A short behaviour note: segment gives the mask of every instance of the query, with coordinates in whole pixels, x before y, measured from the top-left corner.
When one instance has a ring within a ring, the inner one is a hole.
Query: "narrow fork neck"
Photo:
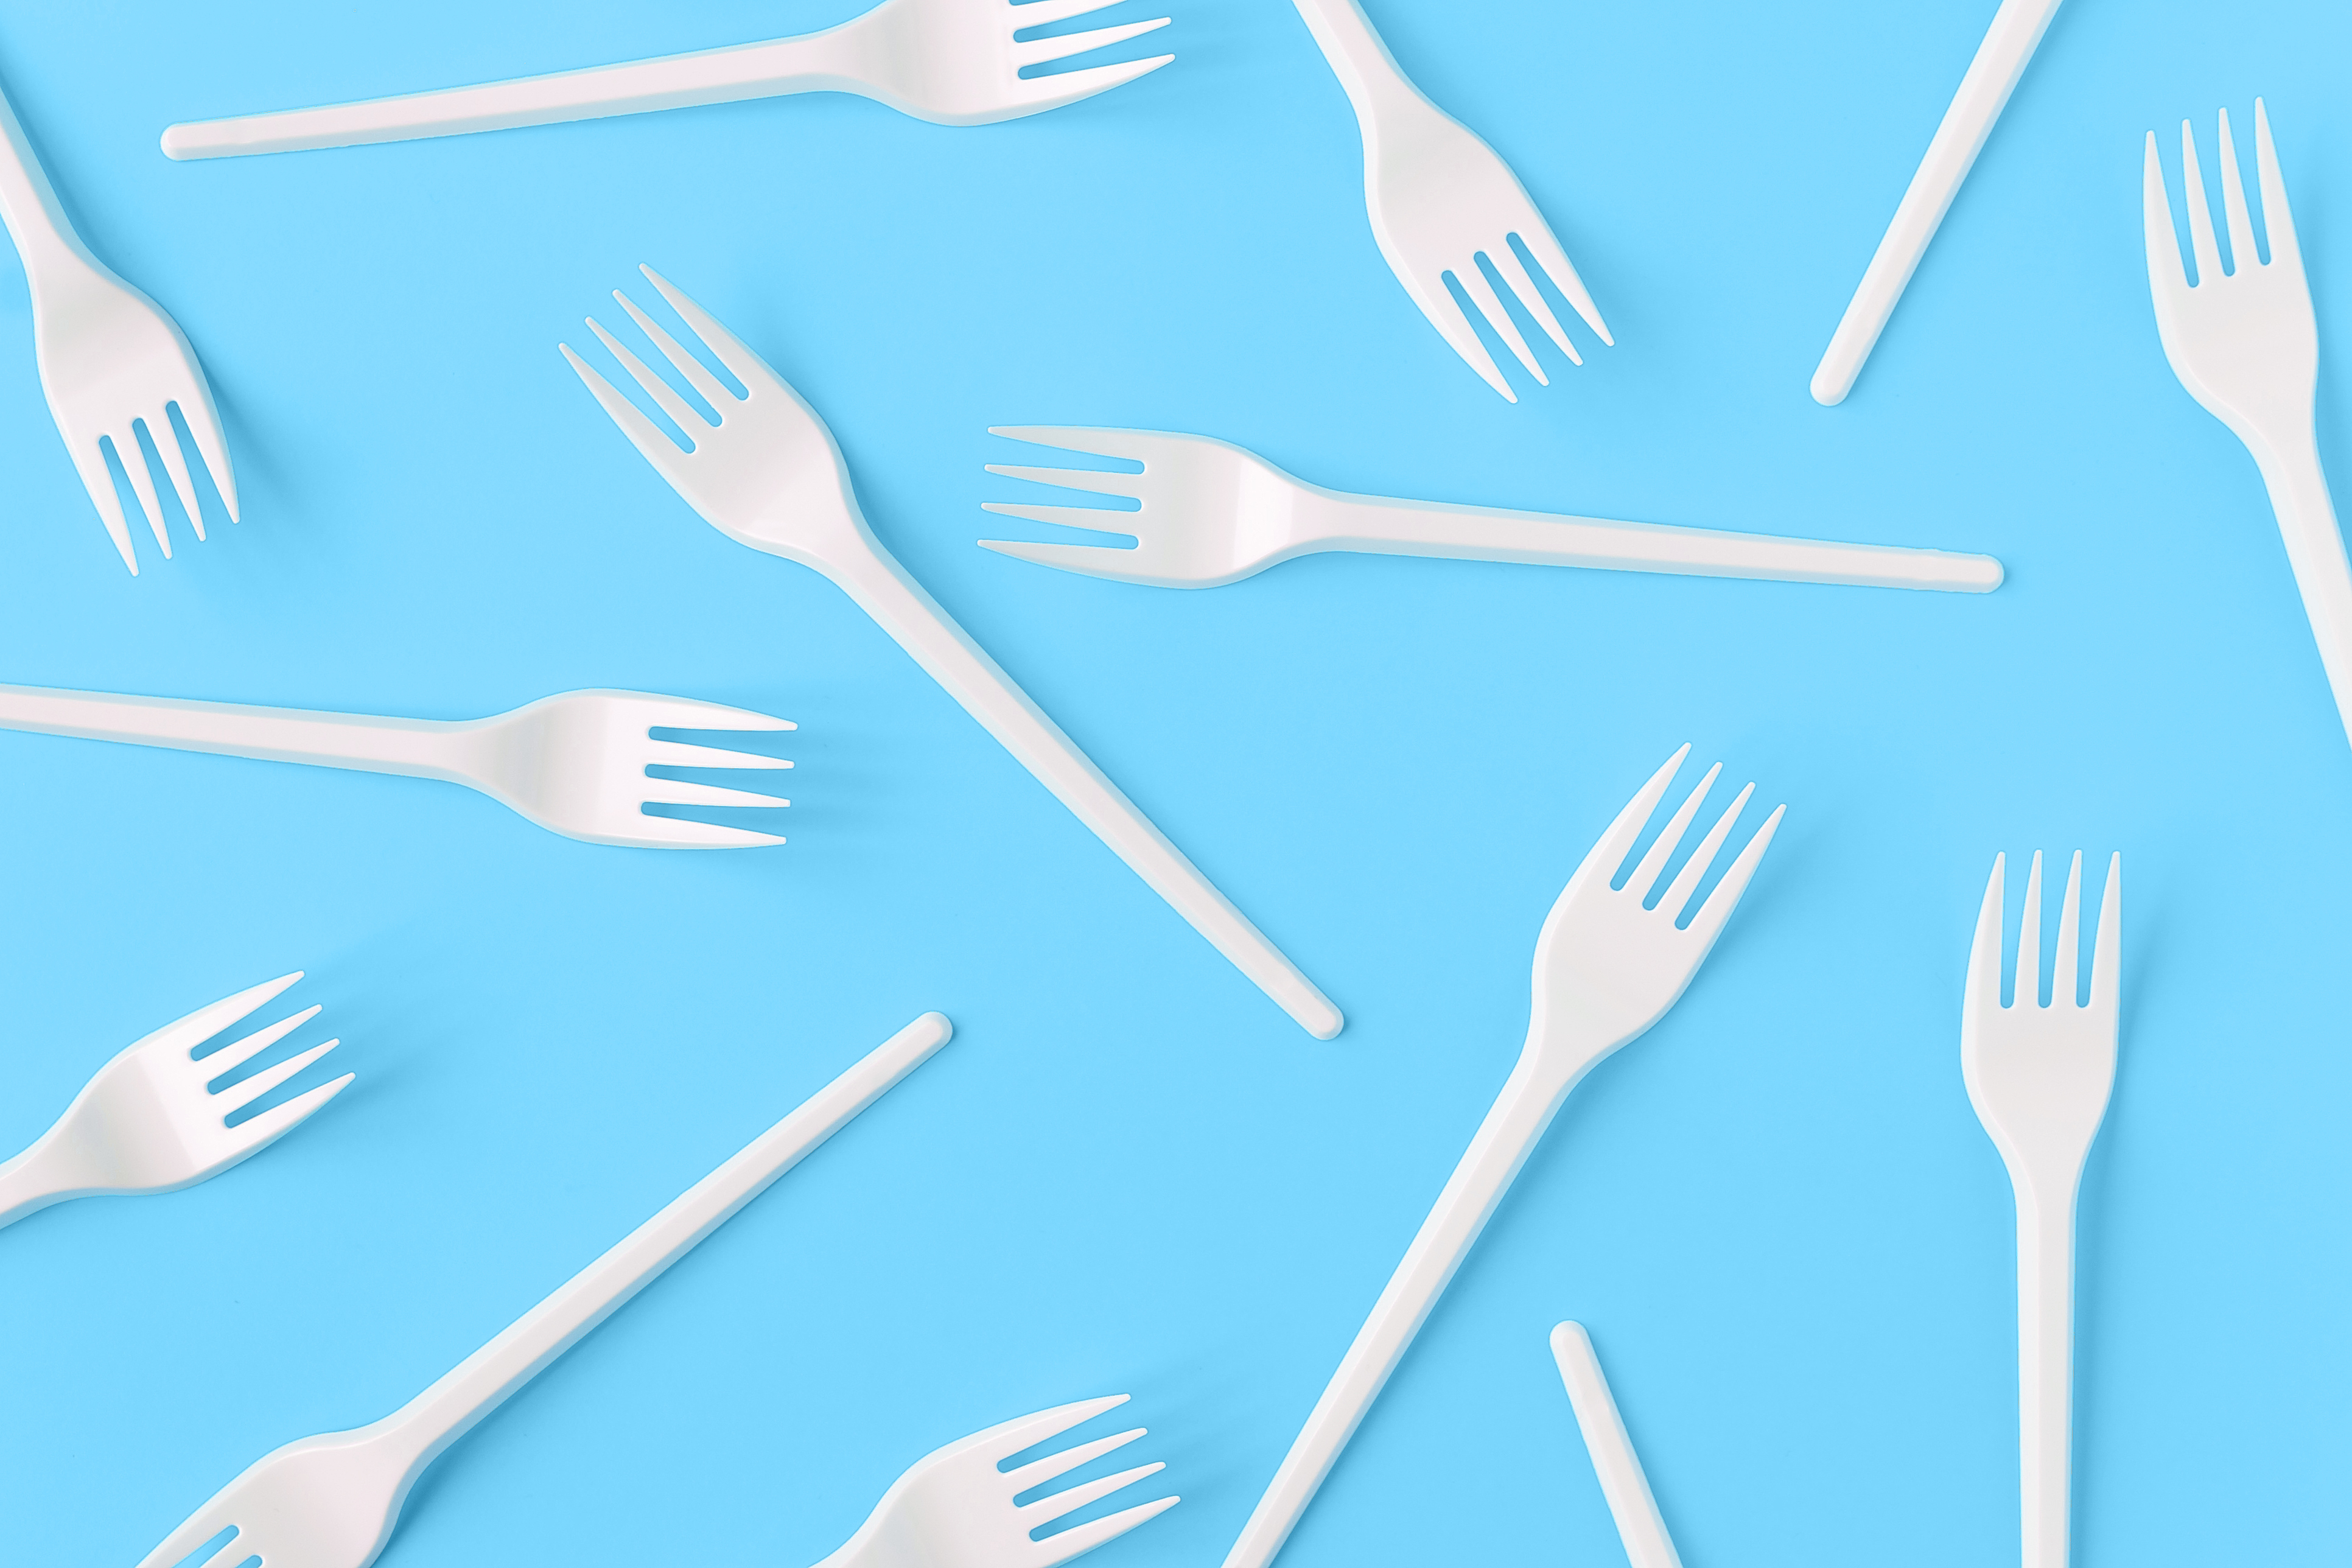
[[[75,232],[9,101],[0,93],[0,214],[21,256],[32,290],[37,300],[46,280],[88,271],[107,272]]]
[[[1381,119],[1397,112],[1436,109],[1401,69],[1357,0],[1293,0],[1349,98],[1369,147]]]

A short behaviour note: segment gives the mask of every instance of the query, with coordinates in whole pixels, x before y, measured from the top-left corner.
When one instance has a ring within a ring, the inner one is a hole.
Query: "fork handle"
[[[2075,1211],[2080,1166],[2070,1172],[2046,1172],[2037,1177],[2013,1173],[2017,1202],[2021,1568],[2067,1568],[2070,1528],[2071,1419]]]
[[[1357,0],[1294,0],[1295,5],[1346,92],[1364,133],[1369,137],[1380,118],[1393,109],[1435,108],[1400,68]]]
[[[1300,524],[1318,550],[1587,567],[1695,575],[1979,593],[1998,588],[2005,574],[2000,562],[1989,556],[1915,548],[1793,539],[1747,533],[1325,492],[1301,500]]]
[[[851,562],[820,562],[821,567],[951,696],[1158,894],[1305,1029],[1318,1039],[1333,1038],[1344,1026],[1341,1013],[1135,805],[859,523],[863,552]]]
[[[56,276],[61,268],[85,268],[106,271],[77,235],[5,93],[0,93],[0,214],[26,267],[29,285],[37,297],[44,277]]]
[[[473,783],[466,755],[467,737],[491,721],[429,721],[341,714],[225,703],[0,685],[0,728],[180,750]]]
[[[2347,736],[2352,736],[2352,572],[2313,432],[2305,429],[2299,439],[2283,447],[2249,443],[2264,479],[2306,613]]]
[[[824,32],[527,78],[320,107],[172,125],[162,135],[163,151],[173,159],[190,160],[423,139],[814,91],[866,91],[861,49],[856,37],[862,16]]]

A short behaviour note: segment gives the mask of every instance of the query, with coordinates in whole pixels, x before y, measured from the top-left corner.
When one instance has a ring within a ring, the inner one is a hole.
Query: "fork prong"
[[[2231,243],[2233,275],[2244,276],[2260,265],[2242,174],[2227,109],[2220,111],[2217,155],[2223,195],[2225,222]]]
[[[1133,535],[1129,528],[1106,526],[1106,520],[1132,521],[1139,513],[1098,508],[1028,505],[1016,503],[983,502],[982,510],[1026,521],[1098,532]],[[1083,546],[1087,548],[1118,548],[1115,546]],[[992,541],[982,542],[993,547]]]
[[[980,540],[980,546],[996,552],[1045,566],[1113,581],[1131,582],[1139,580],[1129,565],[1138,552],[1112,545],[1088,545],[1014,541]]]
[[[192,1552],[232,1524],[224,1515],[223,1498],[216,1496],[171,1533],[138,1564],[136,1568],[177,1568]],[[206,1564],[219,1564],[223,1568],[233,1568],[251,1556],[249,1549],[229,1555],[246,1537],[241,1531],[202,1563],[191,1564],[188,1568],[206,1568]]]
[[[646,763],[682,767],[784,770],[794,767],[793,761],[759,753],[678,742],[650,741],[646,742]]]
[[[642,804],[692,806],[780,808],[791,805],[788,799],[764,794],[696,782],[648,777],[641,788],[640,796]]]
[[[1137,484],[1146,476],[1106,471],[994,464],[984,465],[985,471],[994,475],[1073,489],[1133,499]],[[1127,515],[1119,512],[1105,512],[1109,516]]]
[[[2079,908],[2082,858],[2079,849],[2072,857],[2062,904],[2055,952],[2053,964],[2052,1006],[2072,1008],[2078,1005]]]
[[[1552,341],[1576,364],[1581,365],[1582,360],[1545,297],[1507,237],[1502,244],[1487,253],[1506,285]]]
[[[1777,805],[1721,879],[1686,930],[1700,942],[1702,953],[1711,948],[1745,890],[1784,816],[1785,805]]]
[[[226,1076],[320,1014],[321,1006],[315,1005],[266,1027],[195,1061],[194,1066],[204,1076],[202,1081],[208,1085]]]
[[[2222,276],[2215,237],[2191,124],[2186,119],[2182,123],[2184,184],[2191,241],[2200,286],[2219,281]]]
[[[1606,345],[1613,346],[1613,339],[1576,268],[1549,228],[1530,209],[1531,226],[1516,231],[1520,240],[1576,312]]]
[[[1548,385],[1548,379],[1533,355],[1522,334],[1474,255],[1453,270],[1457,282],[1486,321],[1538,384]]]
[[[1010,44],[1010,56],[1016,69],[1030,66],[1049,63],[1093,50],[1109,47],[1169,25],[1170,17],[1159,18]]]
[[[1033,1543],[1027,1568],[1049,1568],[1086,1552],[1129,1531],[1177,1505],[1181,1498],[1172,1496],[1129,1509],[1080,1525]]]
[[[1075,1402],[1009,1420],[973,1435],[968,1441],[970,1448],[997,1463],[1129,1401],[1129,1395],[1118,1394]]]
[[[230,521],[238,522],[240,515],[236,484],[215,405],[199,367],[192,367],[192,381],[175,399],[198,456],[206,466]]]
[[[687,819],[642,815],[631,834],[601,836],[597,841],[630,847],[688,849],[723,849],[761,847],[784,845],[785,837]],[[763,805],[785,804],[770,797],[761,797]]]
[[[1581,886],[1589,877],[1596,877],[1604,884],[1611,882],[1691,749],[1685,742],[1659,768],[1621,811],[1579,867],[1554,908],[1562,908],[1570,901],[1570,893]]]
[[[1459,305],[1439,282],[1433,291],[1409,270],[1392,268],[1409,297],[1455,353],[1507,401],[1516,404],[1517,398]]]
[[[180,500],[191,527],[200,542],[205,538],[201,511],[190,468],[178,435],[172,423],[168,406],[159,408],[148,420],[149,429],[173,490]]]
[[[2021,921],[2018,955],[2013,984],[2012,1006],[2032,1007],[2040,1005],[2040,937],[2042,853],[2037,848],[2031,860]]]
[[[1012,107],[1017,114],[1035,114],[1064,107],[1111,90],[1165,67],[1176,58],[1172,53],[1129,62],[1015,79]]]
[[[2120,851],[2112,854],[2103,893],[2096,931],[2088,1006],[2094,1009],[2114,1009],[2119,994],[2121,900],[2122,897]]]
[[[677,464],[688,456],[675,440],[655,424],[601,374],[579,357],[567,344],[559,343],[559,350],[608,416],[642,455],[659,472],[667,477],[675,475]]]
[[[265,1068],[215,1093],[212,1108],[224,1119],[252,1103],[300,1073],[341,1045],[340,1039],[332,1039]]]
[[[1655,837],[1653,844],[1624,886],[1623,891],[1644,903],[1662,878],[1666,863],[1721,771],[1720,763],[1712,765]]]
[[[1149,1429],[1141,1427],[1081,1444],[1003,1473],[1010,1495],[1016,1496],[1146,1436]]]
[[[1121,427],[990,426],[987,433],[1006,438],[1094,457],[1136,461],[1144,465],[1147,474],[1154,463],[1174,460],[1181,451],[1202,446],[1224,447],[1228,444],[1198,437]]]
[[[136,1043],[133,1049],[153,1047],[175,1048],[192,1056],[194,1047],[256,1010],[304,977],[299,971],[247,989],[198,1009],[154,1031]]]
[[[167,561],[173,554],[166,521],[147,458],[137,437],[136,423],[127,423],[111,439],[152,534]],[[167,426],[163,437],[176,439]],[[156,438],[152,426],[149,432],[151,439]],[[163,441],[156,440],[159,450]]]
[[[646,729],[666,728],[722,731],[778,732],[797,731],[795,722],[759,712],[702,700],[631,692],[628,696],[632,715],[642,720]]]
[[[723,422],[725,406],[741,401],[711,374],[702,363],[643,310],[624,291],[613,290],[614,300],[694,389],[709,402]]]
[[[1033,1529],[1064,1516],[1164,1469],[1165,1462],[1155,1462],[1087,1481],[1022,1507],[1018,1514]]]
[[[701,339],[713,355],[751,393],[755,393],[761,377],[782,385],[782,379],[756,353],[702,308],[650,267],[641,264],[640,271],[674,309],[687,326]]]
[[[592,317],[585,321],[593,332],[663,412],[668,416],[690,441],[699,444],[698,434],[715,428],[711,420],[694,408],[660,376]]]
[[[237,1159],[249,1158],[301,1123],[352,1083],[356,1074],[348,1074],[265,1111],[227,1131],[230,1137],[238,1142]]]
[[[2001,977],[2005,855],[1998,852],[1983,898],[1971,945],[1963,1005],[1972,1013],[1999,1009]]]
[[[2299,277],[2302,264],[2291,211],[2263,100],[2257,97],[2254,107],[2258,179],[2264,212],[2264,226],[2273,267],[2285,262]]]
[[[94,437],[78,443],[68,438],[68,449],[78,473],[123,563],[134,577],[138,574],[139,567],[118,491],[98,440]]]
[[[1744,786],[1694,851],[1659,904],[1657,909],[1677,922],[1693,899],[1699,884],[1731,828],[1753,794],[1753,783]]]
[[[1033,3],[1013,3],[1008,7],[1015,31],[1050,25],[1104,8],[1118,3],[1118,0],[1033,0]]]
[[[2156,134],[2151,131],[2146,134],[2143,190],[2144,235],[2152,289],[2159,290],[2158,297],[2188,288],[2188,279],[2174,227]]]

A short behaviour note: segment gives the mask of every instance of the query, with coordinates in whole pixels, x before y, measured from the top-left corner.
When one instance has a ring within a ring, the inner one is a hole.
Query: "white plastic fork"
[[[1988,593],[2003,581],[2002,564],[1990,557],[1923,549],[1812,541],[1350,494],[1304,482],[1241,447],[1208,437],[1160,432],[1020,426],[992,428],[992,434],[1054,447],[1142,463],[1141,474],[989,464],[986,471],[1010,478],[1138,500],[1138,511],[985,502],[983,510],[1038,522],[1131,535],[1135,547],[981,540],[982,547],[1035,563],[1118,581],[1167,587],[1208,587],[1237,582],[1284,561],[1319,552],[1347,552],[1858,585]]]
[[[782,807],[791,803],[776,796],[648,775],[648,766],[765,770],[791,768],[791,762],[758,754],[649,738],[652,728],[766,731],[794,730],[791,721],[701,701],[615,690],[583,690],[559,694],[490,718],[465,721],[401,719],[0,685],[0,728],[274,761],[444,780],[474,788],[551,831],[595,844],[656,848],[746,847],[783,843],[782,837],[643,812],[648,804],[699,807]]]
[[[1069,1404],[1001,1424],[941,1447],[913,1465],[891,1486],[855,1536],[815,1568],[1052,1568],[1110,1541],[1176,1505],[1173,1496],[1134,1506],[1036,1541],[1032,1531],[1165,1468],[1156,1462],[1094,1479],[1018,1506],[1013,1499],[1147,1435],[1143,1427],[1092,1440],[1006,1470],[1003,1462],[1128,1401],[1122,1394]]]
[[[100,262],[75,232],[5,96],[0,96],[0,213],[23,260],[33,311],[37,357],[45,396],[75,468],[125,566],[136,576],[139,566],[127,520],[101,443],[111,444],[165,559],[173,551],[153,478],[134,431],[143,425],[199,542],[205,533],[188,460],[167,412],[177,405],[199,460],[208,468],[229,519],[236,521],[239,503],[219,418],[196,356],[177,324],[155,302]]]
[[[1294,0],[1356,111],[1362,143],[1367,212],[1380,250],[1412,300],[1454,350],[1502,396],[1514,403],[1517,397],[1444,284],[1449,274],[1537,383],[1548,385],[1548,379],[1477,259],[1484,256],[1519,304],[1575,364],[1582,360],[1510,241],[1514,236],[1604,345],[1614,342],[1577,272],[1510,167],[1479,137],[1431,102],[1403,73],[1356,0]]]
[[[910,116],[945,126],[986,124],[1050,110],[1105,92],[1169,64],[1172,54],[1025,79],[1021,71],[1119,43],[1167,25],[1167,17],[1023,41],[1015,34],[1097,11],[1117,0],[887,0],[870,11],[823,32],[530,78],[329,106],[170,126],[161,139],[166,155],[184,160],[404,141],[814,91],[841,91],[868,98]]]
[[[587,324],[647,395],[694,443],[687,451],[565,344],[560,350],[597,401],[645,458],[706,521],[740,543],[810,566],[837,584],[1144,881],[1313,1037],[1330,1039],[1343,1027],[1341,1013],[1139,810],[883,547],[863,519],[841,451],[822,419],[768,364],[683,293],[646,267],[644,274],[747,392],[738,397],[623,293],[614,297],[681,376],[717,413],[714,425],[593,320]]]
[[[0,1165],[0,1226],[58,1203],[87,1195],[169,1193],[201,1183],[247,1160],[301,1123],[353,1080],[350,1073],[231,1126],[226,1121],[315,1064],[341,1043],[331,1039],[215,1090],[211,1087],[319,1015],[316,1005],[196,1059],[194,1050],[303,978],[298,971],[205,1006],[139,1039],[103,1066],[47,1132],[25,1152]]]
[[[1754,789],[1743,787],[1651,909],[1669,861],[1720,770],[1713,767],[1675,812],[1620,890],[1611,885],[1690,750],[1686,744],[1652,776],[1589,852],[1551,909],[1539,935],[1535,954],[1529,1032],[1511,1075],[1225,1559],[1223,1568],[1266,1568],[1283,1544],[1569,1093],[1598,1063],[1652,1027],[1680,997],[1716,942],[1777,830],[1785,808],[1776,806],[1702,902],[1696,890]]]
[[[1997,857],[1980,910],[1968,970],[1961,1040],[1963,1075],[1970,1102],[2003,1159],[2016,1204],[2022,1568],[2065,1568],[2069,1552],[2074,1261],[2077,1194],[2084,1166],[2107,1107],[2116,1066],[2122,889],[2119,853],[2111,859],[2098,919],[2088,1002],[2078,1001],[2080,852],[2072,860],[2059,923],[2051,1002],[2038,1000],[2042,857],[2035,852],[2027,881],[2011,1005],[2000,1005],[2004,890],[2002,858]]]
[[[438,1457],[537,1374],[947,1042],[952,1030],[944,1016],[928,1012],[903,1028],[697,1184],[400,1409],[368,1426],[299,1439],[266,1455],[219,1491],[142,1561],[141,1568],[173,1568],[217,1537],[228,1537],[190,1567],[237,1568],[257,1556],[265,1568],[368,1568],[388,1543],[413,1485]]]
[[[2191,128],[2184,120],[2181,132],[2189,227],[2199,276],[2192,286],[2184,271],[2154,133],[2147,134],[2144,162],[2144,223],[2148,270],[2157,321],[2168,360],[2188,392],[2244,443],[2263,478],[2343,725],[2352,735],[2352,573],[2319,455],[2315,425],[2318,342],[2315,316],[2264,104],[2256,99],[2256,152],[2269,260],[2261,260],[2226,110],[2220,116],[2221,174],[2233,268],[2223,273]]]

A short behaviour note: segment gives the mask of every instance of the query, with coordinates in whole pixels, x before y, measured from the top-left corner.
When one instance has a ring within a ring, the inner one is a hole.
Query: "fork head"
[[[2318,349],[2315,318],[2265,108],[2259,98],[2255,105],[2256,158],[2269,261],[2262,261],[2226,110],[2220,116],[2218,147],[2232,267],[2224,273],[2190,125],[2181,124],[2184,185],[2197,280],[2189,282],[2178,243],[2155,134],[2147,135],[2144,162],[2144,226],[2150,286],[2161,340],[2175,373],[2198,402],[2245,439],[2284,419],[2309,423],[2315,389]]]
[[[175,322],[143,293],[94,262],[63,276],[45,276],[34,290],[36,345],[41,380],[55,421],[79,474],[124,563],[135,576],[139,568],[131,531],[101,443],[110,443],[131,484],[157,543],[168,560],[172,548],[153,476],[135,430],[143,427],[199,541],[205,535],[189,463],[167,411],[176,405],[193,440],[194,458],[208,468],[232,522],[238,517],[236,492],[216,409],[193,350]]]
[[[819,1568],[1049,1568],[1098,1546],[1177,1504],[1175,1496],[1140,1504],[1035,1541],[1034,1531],[1165,1468],[1156,1462],[1090,1480],[1024,1504],[1016,1498],[1146,1435],[1143,1427],[1084,1443],[1007,1470],[1003,1461],[1127,1401],[1124,1394],[1069,1404],[999,1425],[940,1448],[917,1462],[894,1483],[854,1537]]]
[[[348,1086],[354,1075],[346,1075],[231,1127],[226,1121],[319,1061],[340,1043],[331,1039],[229,1085],[220,1081],[319,1015],[316,1005],[200,1058],[194,1053],[208,1041],[303,978],[298,972],[214,1003],[146,1036],[110,1059],[88,1083],[61,1120],[56,1135],[88,1192],[157,1193],[190,1186],[226,1171],[282,1137]]]
[[[1550,910],[1539,935],[1534,965],[1529,1049],[1543,1050],[1577,1074],[1654,1026],[1687,987],[1747,888],[1783,816],[1785,806],[1774,807],[1704,900],[1697,900],[1698,887],[1754,790],[1744,786],[1696,847],[1672,882],[1658,892],[1670,859],[1721,770],[1713,766],[1678,807],[1620,889],[1611,885],[1691,749],[1686,744],[1667,760],[1620,814],[1580,866]]]
[[[1576,271],[1509,166],[1475,133],[1423,100],[1385,110],[1380,132],[1366,136],[1365,178],[1368,213],[1381,251],[1412,299],[1458,354],[1508,402],[1517,398],[1444,283],[1450,274],[1483,319],[1540,385],[1549,382],[1478,258],[1490,262],[1508,291],[1574,364],[1582,360],[1510,241],[1513,236],[1604,345],[1614,342]]]
[[[313,1436],[285,1445],[257,1460],[187,1519],[140,1563],[143,1568],[240,1568],[257,1557],[262,1568],[369,1568],[388,1542],[415,1474],[410,1457],[374,1438],[379,1426]],[[226,1532],[229,1536],[202,1558],[190,1556]]]
[[[854,23],[867,78],[862,90],[904,113],[938,124],[976,126],[1038,113],[1097,95],[1160,68],[1175,58],[1168,55],[1024,79],[1022,72],[1126,41],[1168,25],[1165,17],[1023,41],[1015,36],[1098,11],[1118,0],[889,0]]]
[[[651,775],[650,767],[772,770],[789,769],[791,762],[757,753],[652,738],[653,729],[754,731],[793,731],[793,722],[719,704],[627,691],[601,689],[559,693],[485,722],[479,731],[481,782],[505,804],[545,828],[589,842],[626,847],[669,848],[748,847],[785,843],[782,836],[645,813],[644,805],[782,808],[791,802],[774,795]]]
[[[2079,1168],[2106,1110],[2116,1064],[2120,956],[2120,855],[2112,857],[2099,910],[2088,1000],[2079,996],[2079,910],[2082,857],[2078,850],[2071,862],[2059,922],[2050,1003],[2039,1001],[2042,857],[2038,850],[2032,860],[2021,916],[2012,1002],[2001,1005],[2004,859],[1997,857],[1979,912],[1966,984],[1962,1033],[1962,1071],[1971,1104],[2012,1171]]]
[[[1087,455],[1140,462],[1141,474],[986,464],[988,473],[1138,500],[1137,511],[984,502],[985,510],[1039,522],[1132,536],[1134,547],[982,540],[982,547],[1033,563],[1118,581],[1169,587],[1210,587],[1239,581],[1307,549],[1296,524],[1300,482],[1244,449],[1210,437],[1112,428],[991,427],[994,435]]]

